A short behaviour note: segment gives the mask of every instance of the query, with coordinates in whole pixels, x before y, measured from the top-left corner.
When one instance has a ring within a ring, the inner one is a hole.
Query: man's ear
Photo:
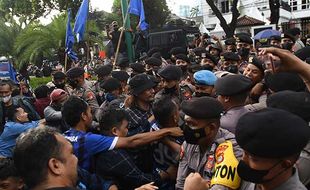
[[[87,116],[86,112],[82,112],[81,115],[81,119],[85,121],[86,119],[87,121]]]
[[[230,97],[228,96],[224,96],[224,102],[226,103],[230,101]]]
[[[62,163],[58,160],[54,158],[51,158],[48,162],[48,167],[51,173],[53,173],[55,175],[61,175],[62,173]]]
[[[111,133],[116,136],[118,136],[118,132],[116,127],[114,127],[111,129]]]

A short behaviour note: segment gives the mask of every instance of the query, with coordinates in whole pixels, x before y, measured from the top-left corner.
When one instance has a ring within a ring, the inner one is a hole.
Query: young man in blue
[[[79,160],[78,162],[79,166],[86,170],[91,171],[92,167],[91,158],[96,154],[100,152],[105,151],[112,150],[116,148],[131,148],[150,143],[150,142],[155,141],[168,135],[175,136],[182,136],[182,130],[178,127],[160,130],[155,132],[149,133],[140,134],[129,137],[109,137],[91,133],[92,132],[87,132],[91,125],[92,121],[92,116],[90,106],[83,100],[75,96],[71,96],[68,100],[63,106],[62,115],[67,124],[72,127],[67,131],[64,134],[67,139],[72,143],[75,155],[77,156]]]
[[[33,121],[29,121],[28,114],[29,113],[25,112],[23,108],[19,107],[14,107],[14,108],[7,111],[8,120],[9,121],[5,123],[4,130],[0,137],[0,157],[12,157],[12,151],[15,146],[16,142],[15,142],[17,137],[22,133],[26,131],[31,128],[37,127],[38,126],[40,121],[42,122],[45,120]]]

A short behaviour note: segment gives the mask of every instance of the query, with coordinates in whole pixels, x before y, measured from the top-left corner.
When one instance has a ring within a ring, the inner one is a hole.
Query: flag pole
[[[67,66],[68,56],[66,52],[65,54],[65,59],[64,72],[68,71],[67,70]]]
[[[132,37],[130,32],[128,31],[124,31],[125,33],[125,39],[127,47],[127,52],[129,61],[132,62],[134,61],[134,57],[132,43]],[[122,13],[123,17],[123,21],[125,28],[129,29],[131,28],[130,21],[130,15],[126,16],[128,13],[128,4],[127,0],[121,0]]]
[[[127,23],[123,22],[122,30],[121,31],[117,46],[117,49],[115,54],[115,58],[113,64],[113,69],[114,69],[116,64],[119,53],[120,46],[124,32],[125,28],[125,24]],[[125,17],[125,21],[127,18],[129,13],[128,12],[128,7],[126,13]]]

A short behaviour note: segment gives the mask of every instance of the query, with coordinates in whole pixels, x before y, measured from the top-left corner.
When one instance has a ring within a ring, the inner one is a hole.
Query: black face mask
[[[230,65],[226,67],[225,66],[224,70],[229,72],[232,73],[237,74],[239,70],[238,66],[236,65]]]
[[[207,65],[203,65],[202,68],[204,70],[206,70],[213,71],[214,67],[212,65],[206,64]]]
[[[164,88],[165,94],[169,94],[174,93],[176,92],[177,88],[178,87],[174,86],[170,88],[165,88],[167,87]]]
[[[150,70],[146,71],[146,74],[151,75],[153,75],[153,70]]]
[[[68,83],[71,87],[75,89],[78,85],[78,81],[76,80],[70,80],[69,78]]]
[[[199,97],[210,96],[210,94],[209,93],[201,92],[195,92],[194,95],[195,97]]]
[[[283,50],[284,49],[291,51],[292,48],[294,44],[289,42],[285,43],[284,43],[281,45]]]
[[[242,57],[247,57],[249,55],[250,51],[250,49],[248,48],[240,47],[242,48],[238,49],[238,54]]]
[[[205,130],[204,128],[196,129],[191,129],[189,126],[185,125],[183,130],[184,134],[185,141],[190,144],[198,144],[198,141],[202,138],[206,137]]]
[[[65,85],[65,83],[57,83],[59,84],[55,84],[56,88],[63,89],[64,89]]]
[[[184,75],[187,71],[187,66],[179,66],[181,69]]]
[[[265,182],[271,181],[272,180],[276,177],[279,175],[277,175],[271,179],[265,180],[263,180],[264,176],[266,176],[269,172],[272,169],[280,163],[281,161],[277,163],[269,169],[267,170],[258,170],[254,169],[249,166],[242,160],[241,159],[237,167],[237,171],[239,175],[243,180],[251,182],[257,184],[261,184]],[[279,174],[281,174],[280,172]]]

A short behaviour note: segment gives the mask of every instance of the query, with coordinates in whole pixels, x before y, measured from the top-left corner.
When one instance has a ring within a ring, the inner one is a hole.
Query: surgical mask
[[[290,52],[294,44],[289,42],[284,43],[282,45],[282,49],[289,50]]]
[[[195,92],[194,95],[195,97],[199,97],[210,96],[210,94],[205,92]]]
[[[282,161],[278,162],[270,168],[266,170],[258,170],[254,169],[249,166],[242,160],[241,159],[237,167],[237,172],[238,174],[243,180],[251,182],[257,184],[262,184],[262,183],[270,181],[274,179],[277,175],[271,179],[265,180],[263,179],[269,172],[271,170],[281,162]]]
[[[238,66],[236,65],[230,65],[226,67],[225,66],[224,70],[230,72],[230,73],[234,73],[237,74],[239,70]]]
[[[193,129],[187,125],[185,125],[183,130],[184,134],[185,141],[190,144],[198,144],[198,141],[203,138],[206,137],[205,130],[205,128],[195,129]]]
[[[8,103],[11,99],[11,95],[7,96],[1,97],[1,99],[4,103]]]
[[[240,47],[242,48],[238,49],[238,54],[242,57],[247,57],[249,55],[250,51],[250,49],[248,48]]]

